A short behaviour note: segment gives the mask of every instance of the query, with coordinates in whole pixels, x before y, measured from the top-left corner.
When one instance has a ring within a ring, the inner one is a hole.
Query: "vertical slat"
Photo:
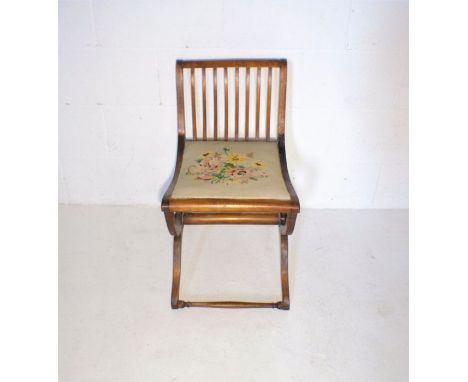
[[[225,126],[225,132],[224,139],[228,140],[228,72],[226,66],[224,69],[224,102]]]
[[[249,102],[250,90],[250,67],[246,67],[246,89],[245,98],[246,102],[245,111],[245,140],[248,140],[249,134],[249,108],[250,100]]]
[[[260,94],[261,74],[261,67],[257,67],[257,77],[256,82],[257,80],[256,95],[256,130],[255,137],[258,141],[259,137],[259,131],[260,111]]]
[[[281,62],[280,71],[280,83],[279,94],[278,117],[278,137],[284,135],[285,129],[285,119],[286,97],[287,73],[287,64],[286,60]]]
[[[191,67],[191,98],[192,116],[192,120],[193,140],[197,140],[196,112],[195,95],[195,69]]]
[[[267,99],[266,120],[266,140],[270,140],[270,124],[271,104],[271,97],[272,77],[272,69],[270,66],[268,69],[268,80]]]
[[[278,83],[280,92],[276,93],[277,80],[276,73],[272,73],[275,66],[265,65],[268,76],[263,87],[262,71],[261,62],[250,65],[233,65],[233,79],[235,83],[235,89],[233,89],[234,105],[229,105],[229,67],[205,65],[195,66],[187,68],[190,72],[191,90],[192,128],[194,140],[220,139],[223,133],[220,126],[218,105],[218,94],[223,91],[218,80],[218,68],[222,68],[224,76],[224,139],[229,139],[229,129],[230,117],[229,110],[230,106],[234,106],[234,126],[230,127],[234,130],[231,139],[237,140],[242,139],[247,141],[253,139],[258,140],[263,139],[270,140],[273,134],[272,128],[277,128],[278,135],[284,134],[285,126],[286,88],[287,65],[286,61],[281,61],[277,64],[279,70]],[[211,102],[207,98],[211,97],[210,90],[205,87],[210,85],[206,72],[212,70],[213,80],[213,125],[207,126],[212,123],[208,115]],[[245,109],[241,110],[240,104],[241,98],[240,92],[244,90],[241,85],[240,73],[245,67]],[[250,118],[253,111],[249,106],[252,100],[251,91],[254,86],[256,87],[255,95],[255,117]],[[201,81],[202,89],[198,95],[196,87],[197,79],[196,72],[199,68],[201,72]],[[245,112],[244,133],[240,131],[242,127],[238,116]],[[256,86],[252,82],[251,67],[256,69]],[[266,100],[265,121],[261,115],[263,112],[262,95]],[[265,122],[265,134],[259,130]],[[213,128],[213,135],[208,131],[208,127]],[[202,106],[197,105],[197,99],[202,102]],[[197,131],[203,129],[199,137]],[[203,117],[196,115],[203,112]],[[199,120],[202,128],[198,124]]]
[[[216,142],[218,135],[218,123],[217,118],[218,120],[217,107],[217,68],[213,68],[213,84],[214,104],[213,102],[214,110],[214,139]]]
[[[203,105],[203,140],[207,141],[207,115],[206,86],[206,70],[203,66],[202,71],[202,85]]]
[[[239,69],[237,66],[235,69],[235,138],[236,142],[238,140],[239,132]]]

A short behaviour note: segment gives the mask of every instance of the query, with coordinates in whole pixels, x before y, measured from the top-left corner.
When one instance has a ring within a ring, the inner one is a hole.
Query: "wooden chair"
[[[176,166],[172,181],[162,200],[162,207],[170,234],[174,236],[173,249],[173,275],[171,305],[173,309],[189,307],[248,308],[269,308],[290,309],[288,275],[288,235],[292,234],[300,208],[299,201],[288,174],[285,149],[285,126],[287,61],[276,59],[248,59],[244,60],[177,60],[176,65],[177,113],[178,119],[178,144]],[[181,269],[181,246],[183,226],[193,224],[247,224],[278,225],[280,231],[282,300],[278,302],[247,302],[225,301],[195,302],[179,300]],[[240,111],[240,92],[243,100]]]

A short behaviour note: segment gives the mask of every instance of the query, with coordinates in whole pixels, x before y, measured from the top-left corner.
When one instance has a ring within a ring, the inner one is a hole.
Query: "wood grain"
[[[225,124],[225,128],[224,139],[227,140],[229,136],[228,131],[229,133],[228,118],[228,103],[229,105],[228,98],[228,71],[226,66],[224,69],[224,112],[225,120],[224,118]]]
[[[213,68],[213,94],[214,100],[213,98],[214,116],[214,140],[216,141],[218,138],[218,105],[217,84],[217,68]]]
[[[280,81],[279,96],[278,119],[278,135],[284,135],[285,129],[285,121],[286,101],[286,97],[287,75],[287,66],[286,61],[281,63],[280,70]]]
[[[269,140],[270,138],[270,126],[271,106],[271,102],[272,82],[272,69],[270,66],[268,69],[268,78],[267,99],[266,120],[266,139]]]
[[[245,141],[249,140],[249,122],[250,116],[249,112],[250,102],[250,67],[246,67],[246,76],[245,97]]]
[[[202,67],[202,87],[203,107],[203,140],[206,141],[207,139],[207,110],[206,89],[206,69]]]
[[[274,225],[279,225],[279,214],[265,213],[267,214],[240,213],[236,214],[232,213],[184,213],[183,218],[183,223],[188,225],[197,224],[231,224]]]
[[[235,69],[235,137],[234,141],[238,141],[239,135],[239,69],[237,66]]]
[[[192,121],[193,139],[197,141],[197,127],[196,112],[196,108],[195,87],[195,70],[193,67],[191,70],[191,101],[192,117]]]
[[[284,60],[272,59],[235,59],[231,60],[178,60],[184,68],[209,68],[222,67],[220,68],[229,67],[280,67]]]
[[[257,68],[256,79],[256,85],[257,83],[256,90],[256,124],[255,137],[257,141],[259,139],[260,123],[259,125],[260,119],[260,101],[261,95],[260,91],[261,87],[261,68]]]

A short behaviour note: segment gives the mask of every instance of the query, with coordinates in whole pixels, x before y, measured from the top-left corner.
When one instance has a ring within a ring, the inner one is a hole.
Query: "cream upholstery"
[[[182,164],[178,179],[171,198],[177,199],[204,198],[266,199],[290,200],[290,196],[282,176],[279,158],[279,154],[276,142],[243,142],[221,141],[186,141]]]

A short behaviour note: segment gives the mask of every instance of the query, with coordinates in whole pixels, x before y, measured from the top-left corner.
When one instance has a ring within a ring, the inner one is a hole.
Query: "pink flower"
[[[222,165],[220,161],[216,158],[213,158],[209,159],[204,159],[201,163],[202,165],[210,170],[215,171],[220,169]]]
[[[228,175],[234,178],[244,178],[250,176],[250,172],[248,169],[244,168],[234,168],[228,171]]]

